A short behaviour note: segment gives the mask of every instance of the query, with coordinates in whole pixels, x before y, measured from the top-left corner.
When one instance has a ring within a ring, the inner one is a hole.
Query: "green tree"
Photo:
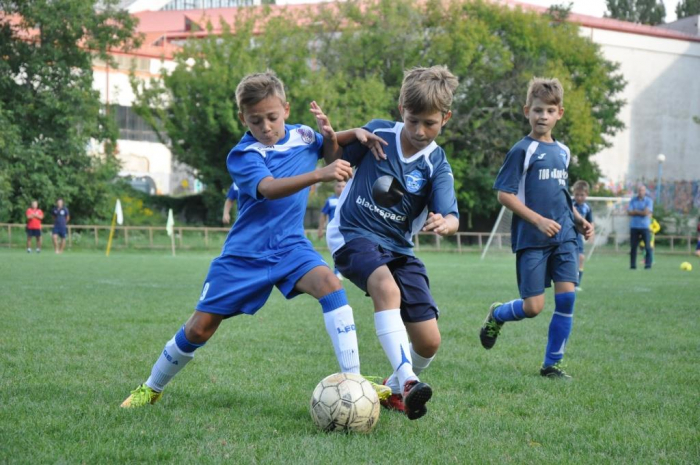
[[[99,95],[93,88],[92,60],[95,55],[107,60],[109,48],[127,47],[131,44],[135,20],[125,12],[116,10],[113,2],[102,2],[103,9],[97,11],[93,0],[52,1],[48,0],[0,0],[0,57],[0,147],[0,221],[24,221],[24,210],[34,197],[45,210],[61,195],[71,208],[72,216],[91,220],[110,211],[104,197],[118,168],[114,158],[109,156],[91,156],[87,147],[105,142],[108,153],[115,136],[115,130],[101,110]]]
[[[608,10],[605,14],[605,16],[625,21],[651,25],[663,24],[666,14],[665,7],[663,1],[651,0],[605,0]]]
[[[681,0],[676,6],[675,11],[678,19],[700,14],[700,0]]]

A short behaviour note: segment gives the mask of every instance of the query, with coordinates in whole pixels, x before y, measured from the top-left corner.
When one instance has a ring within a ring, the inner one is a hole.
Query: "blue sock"
[[[545,354],[544,363],[545,367],[553,365],[563,359],[566,344],[572,329],[575,298],[575,292],[555,294],[555,309],[549,327],[548,341]]]
[[[495,309],[493,313],[495,319],[500,323],[511,321],[518,321],[526,318],[523,308],[523,299],[517,299],[503,304]]]
[[[180,350],[185,353],[190,353],[206,344],[204,343],[200,344],[196,344],[191,342],[186,338],[185,333],[185,326],[183,325],[180,330],[176,333],[175,338],[175,343]]]

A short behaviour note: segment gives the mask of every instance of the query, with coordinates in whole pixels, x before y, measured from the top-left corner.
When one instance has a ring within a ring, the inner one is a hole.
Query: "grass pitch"
[[[265,308],[253,317],[241,316],[224,322],[215,336],[168,387],[161,402],[149,408],[128,411],[118,407],[130,390],[145,380],[164,344],[191,314],[213,254],[114,253],[109,259],[96,252],[43,253],[39,255],[4,249],[0,253],[0,463],[440,463],[698,463],[700,459],[700,327],[698,309],[700,262],[689,257],[657,256],[653,271],[629,271],[627,257],[598,255],[587,264],[583,289],[577,296],[574,329],[567,350],[568,371],[575,377],[569,384],[538,376],[554,299],[548,292],[546,311],[536,319],[506,325],[494,349],[485,352],[478,342],[478,331],[490,302],[516,297],[513,255],[494,255],[482,264],[476,255],[422,254],[441,313],[442,349],[422,378],[436,391],[427,416],[413,423],[397,413],[383,411],[376,429],[369,435],[325,434],[314,429],[307,407],[316,382],[338,369],[317,302],[305,295],[287,302],[276,290]],[[370,300],[346,281],[358,328],[363,373],[386,376],[391,371],[375,336]],[[696,266],[693,272],[681,272],[678,265],[688,259]]]

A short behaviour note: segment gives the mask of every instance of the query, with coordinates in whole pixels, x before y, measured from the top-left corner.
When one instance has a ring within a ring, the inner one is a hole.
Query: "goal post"
[[[591,207],[595,229],[594,242],[586,244],[587,259],[590,259],[596,249],[607,244],[611,235],[618,240],[628,232],[628,220],[626,214],[626,202],[630,199],[626,197],[598,197],[590,196],[585,200]],[[510,252],[511,248],[511,234],[512,212],[502,206],[481,255],[481,261],[494,249],[493,241],[497,239],[499,246],[495,248],[500,251],[506,250]]]

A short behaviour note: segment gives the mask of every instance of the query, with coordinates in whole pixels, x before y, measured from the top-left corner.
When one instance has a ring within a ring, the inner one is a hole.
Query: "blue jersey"
[[[573,205],[577,211],[584,219],[590,223],[593,223],[593,219],[592,210],[589,204],[586,203],[580,204],[574,201]]]
[[[61,228],[67,228],[67,219],[69,215],[69,210],[65,206],[61,208],[54,207],[52,211],[52,215],[54,216],[54,227]]]
[[[638,195],[635,195],[630,201],[628,208],[628,210],[636,210],[641,211],[648,209],[650,213],[653,212],[653,200],[649,196],[645,196],[643,199],[639,199]],[[651,222],[651,214],[646,216],[630,216],[630,228],[643,229],[649,229]]]
[[[373,119],[365,128],[387,141],[388,145],[383,147],[388,160],[377,161],[361,143],[353,143],[344,149],[343,158],[356,167],[354,176],[347,184],[341,195],[334,220],[330,223],[327,234],[329,247],[333,254],[347,242],[358,237],[366,238],[389,250],[406,255],[413,255],[412,237],[423,227],[429,212],[458,216],[457,203],[455,196],[453,174],[444,152],[435,142],[407,159],[402,153],[400,139],[403,123]],[[398,201],[390,206],[383,206],[373,196],[373,188],[378,179],[389,175],[392,179],[392,188],[400,192]]]
[[[528,248],[538,248],[557,245],[570,240],[576,240],[577,233],[574,227],[572,200],[568,192],[568,167],[570,159],[569,148],[559,142],[545,143],[527,136],[511,148],[498,174],[493,188],[508,193],[516,194],[518,198],[525,206],[546,218],[556,221],[562,227],[554,237],[548,237],[535,226],[514,214],[511,226],[513,252]]]
[[[238,197],[239,189],[235,182],[230,186],[230,187],[227,193],[227,199],[231,200],[232,201],[237,201]]]
[[[339,199],[336,195],[332,195],[332,196],[328,198],[320,212],[328,216],[328,220],[329,222],[333,220]]]
[[[244,257],[263,257],[287,251],[302,243],[310,243],[305,236],[303,224],[309,192],[309,187],[287,197],[274,200],[269,200],[259,195],[258,186],[261,180],[268,177],[279,178],[292,177],[313,171],[322,153],[323,137],[307,126],[299,125],[285,125],[285,137],[272,146],[266,146],[260,143],[248,131],[227,157],[228,170],[239,189],[238,200],[238,217],[227,238],[223,247],[222,255],[232,255]]]

